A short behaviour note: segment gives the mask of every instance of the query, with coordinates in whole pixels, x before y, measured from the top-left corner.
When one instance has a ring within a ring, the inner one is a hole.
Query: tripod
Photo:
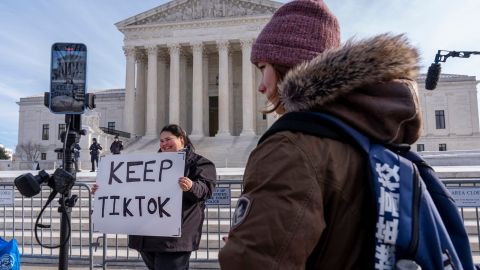
[[[71,188],[67,188],[61,195],[63,196],[59,200],[60,206],[58,212],[62,213],[60,225],[60,240],[59,265],[58,270],[67,270],[68,268],[69,245],[70,241],[71,221],[71,209],[75,204],[77,200],[77,196],[75,195],[71,196]],[[80,135],[84,135],[84,131],[81,130],[81,115],[65,114],[65,121],[67,128],[64,136],[62,136],[62,142],[64,142],[63,155],[64,162],[63,165],[63,169],[74,176],[76,179],[76,171],[73,165],[74,154],[73,147],[80,139]]]

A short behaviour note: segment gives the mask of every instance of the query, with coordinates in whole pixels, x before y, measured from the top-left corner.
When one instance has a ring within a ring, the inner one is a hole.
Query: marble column
[[[123,118],[124,124],[122,128],[125,131],[131,134],[133,133],[134,125],[133,126],[134,120],[134,116],[135,94],[135,47],[125,47],[123,48],[126,58],[126,71],[125,94],[125,101],[124,114]]]
[[[253,77],[254,75],[253,70],[253,66],[250,61],[251,50],[253,42],[253,39],[246,40],[241,40],[242,56],[242,111],[243,115],[242,122],[242,129],[241,136],[255,135],[254,123],[255,123],[254,119],[255,105],[254,96]]]
[[[169,124],[179,124],[180,120],[180,75],[179,71],[180,61],[180,48],[181,48],[179,44],[169,44],[168,47],[170,55],[170,89],[169,94],[170,92],[169,99]]]
[[[209,103],[209,54],[204,50],[202,57],[203,57],[202,69],[203,71],[202,75],[204,79],[203,80],[203,105],[204,103],[203,109],[203,113],[205,117],[203,117],[203,129],[206,133],[205,132],[206,136],[210,136],[209,131],[210,104]]]
[[[219,109],[218,113],[219,123],[219,128],[216,136],[231,136],[229,128],[229,75],[229,57],[228,53],[229,47],[229,40],[222,40],[217,42],[217,46],[219,55],[219,72],[218,91]]]
[[[204,136],[203,123],[203,109],[205,102],[203,92],[203,42],[192,43],[193,65],[192,95],[192,129],[191,136],[197,136],[202,137]]]
[[[189,71],[189,63],[188,54],[185,50],[181,50],[180,53],[179,72],[180,76],[179,91],[179,111],[180,119],[178,124],[183,127],[185,131],[189,134],[191,130],[190,129],[189,121],[191,113],[191,106],[189,103],[189,88],[190,86],[188,82],[193,77]]]
[[[147,47],[148,59],[147,87],[146,109],[146,113],[145,122],[146,128],[145,135],[148,137],[157,137],[158,124],[157,119],[157,65],[158,49],[156,45]]]
[[[157,90],[158,88],[157,97],[157,119],[156,117],[157,124],[157,128],[156,134],[158,135],[161,128],[168,123],[167,113],[168,115],[168,97],[167,92],[168,94],[167,86],[168,80],[167,76],[168,68],[167,64],[169,55],[166,51],[159,51],[158,55],[157,74]]]
[[[145,134],[145,117],[146,111],[145,107],[146,95],[146,56],[144,50],[139,50],[136,55],[137,61],[137,77],[135,97],[135,116],[134,127],[135,125],[134,132],[135,134],[141,136]]]

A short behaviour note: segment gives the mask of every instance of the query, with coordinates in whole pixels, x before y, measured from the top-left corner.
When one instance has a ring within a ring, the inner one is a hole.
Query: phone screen
[[[56,43],[52,45],[51,66],[50,99],[50,109],[52,113],[71,114],[79,114],[83,113],[85,107],[86,79],[86,68],[87,52],[85,44],[71,43]]]

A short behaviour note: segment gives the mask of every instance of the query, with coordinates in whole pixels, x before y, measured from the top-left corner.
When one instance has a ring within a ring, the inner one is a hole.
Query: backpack
[[[418,155],[410,150],[410,145],[384,145],[376,143],[340,120],[328,114],[316,112],[292,112],[286,114],[276,121],[266,133],[261,137],[259,144],[274,133],[286,130],[328,138],[348,143],[356,147],[368,157],[371,192],[374,197],[376,222],[375,235],[375,250],[374,263],[375,269],[421,269],[425,270],[452,269],[457,270],[464,269],[468,270],[475,269],[472,258],[468,236],[464,227],[462,219],[453,199],[430,166]],[[413,264],[418,268],[401,268],[406,264]]]
[[[4,270],[19,270],[20,268],[20,253],[18,249],[18,246],[16,238],[9,241],[4,240],[0,236],[0,269]]]

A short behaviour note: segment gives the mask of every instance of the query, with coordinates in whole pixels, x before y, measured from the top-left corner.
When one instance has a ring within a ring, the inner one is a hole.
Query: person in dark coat
[[[181,237],[167,237],[151,236],[129,235],[129,247],[138,250],[147,266],[151,270],[180,270],[189,269],[189,260],[192,251],[198,250],[202,232],[202,227],[205,216],[204,217],[205,202],[212,196],[216,181],[216,170],[215,166],[211,161],[200,155],[194,152],[194,147],[183,129],[177,125],[167,125],[160,131],[160,148],[158,152],[173,152],[184,151],[186,154],[186,160],[184,176],[180,177],[178,181],[180,187],[183,191],[182,202],[182,220]],[[98,190],[99,186],[95,184],[92,187],[92,195]]]
[[[148,268],[152,270],[169,269],[181,270],[189,268],[189,259],[192,251],[198,250],[202,231],[202,226],[204,218],[205,201],[212,196],[216,181],[216,170],[215,166],[211,161],[200,155],[194,152],[194,147],[183,129],[177,125],[167,125],[161,130],[160,137],[160,147],[159,152],[173,152],[182,151],[186,152],[185,176],[179,178],[179,183],[180,187],[183,191],[182,212],[182,230],[181,237],[169,237],[139,236],[133,235],[129,236],[129,247],[138,250]]]
[[[117,134],[114,138],[114,143],[113,141],[110,147],[110,150],[112,154],[117,155],[115,154],[120,154],[123,149],[123,145],[121,140],[120,142],[118,135]]]
[[[78,166],[78,161],[80,157],[80,152],[81,148],[78,143],[75,143],[73,147],[74,157],[74,164],[76,173],[81,171]]]
[[[96,138],[92,138],[92,143],[89,148],[91,157],[91,161],[92,167],[91,172],[94,172],[96,167],[98,168],[98,158],[100,150],[102,150],[103,149],[99,143],[98,144]],[[96,165],[95,163],[96,161]]]

